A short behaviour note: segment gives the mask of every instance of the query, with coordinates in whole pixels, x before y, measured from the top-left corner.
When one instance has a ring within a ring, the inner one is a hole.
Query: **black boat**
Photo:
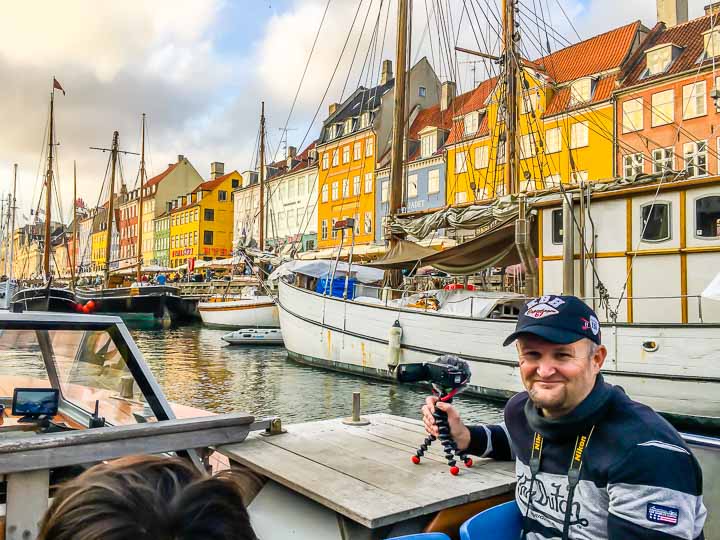
[[[23,289],[14,294],[12,298],[12,303],[22,305],[22,310],[37,311],[46,311],[70,313],[77,311],[77,304],[75,296],[71,290],[67,288],[53,287],[32,287]]]
[[[82,306],[88,306],[86,312],[95,313],[120,315],[125,321],[142,322],[156,322],[164,324],[177,322],[186,318],[184,312],[179,308],[181,299],[177,288],[163,285],[145,285],[137,287],[127,287],[92,289],[84,288],[76,288],[74,300]]]

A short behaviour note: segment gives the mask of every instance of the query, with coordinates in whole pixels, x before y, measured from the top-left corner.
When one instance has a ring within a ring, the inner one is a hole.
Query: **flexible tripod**
[[[467,453],[458,449],[456,441],[452,437],[448,421],[447,413],[436,407],[433,415],[439,434],[437,438],[433,435],[429,435],[420,446],[412,458],[412,462],[416,464],[420,464],[421,458],[428,449],[432,442],[439,438],[441,442],[450,471],[451,475],[458,475],[460,470],[454,457],[458,457],[467,468],[472,467],[473,463],[472,459],[468,457]],[[448,393],[433,391],[438,397],[440,401],[450,404],[452,399],[459,389],[456,389]]]

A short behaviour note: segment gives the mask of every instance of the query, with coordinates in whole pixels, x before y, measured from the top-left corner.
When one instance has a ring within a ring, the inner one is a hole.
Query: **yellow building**
[[[614,118],[612,92],[626,62],[641,41],[646,30],[638,21],[555,52],[535,62],[527,62],[521,71],[519,84],[517,150],[520,159],[518,191],[533,191],[563,184],[576,184],[582,181],[605,181],[615,177],[613,132]],[[504,85],[495,78],[481,83],[457,111],[447,145],[447,180],[446,199],[449,205],[496,197],[505,193],[505,137],[503,101]]]
[[[105,230],[100,230],[102,231],[95,232],[91,235],[92,257],[91,256],[92,264],[92,271],[101,271],[105,268],[106,260],[106,250],[107,240]]]
[[[242,176],[236,171],[202,183],[195,190],[174,200],[170,212],[170,247],[169,252],[170,266],[175,268],[184,265],[191,259],[206,261],[231,257],[232,251],[233,227],[233,204],[230,196],[234,188],[242,184]]]

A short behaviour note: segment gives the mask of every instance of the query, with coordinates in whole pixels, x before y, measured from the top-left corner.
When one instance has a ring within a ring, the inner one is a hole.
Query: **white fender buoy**
[[[388,353],[387,362],[389,369],[393,369],[398,365],[400,360],[401,346],[402,328],[400,325],[399,320],[396,320],[391,328],[390,327],[388,338]]]

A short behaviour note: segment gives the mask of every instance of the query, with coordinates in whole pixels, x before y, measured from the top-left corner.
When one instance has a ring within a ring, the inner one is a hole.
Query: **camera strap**
[[[584,453],[588,445],[595,426],[594,425],[586,432],[578,435],[572,455],[570,466],[568,470],[568,495],[566,508],[564,516],[562,539],[569,540],[569,532],[572,510],[572,506],[575,490],[579,482],[582,463]],[[526,512],[524,518],[528,517],[532,504],[533,490],[537,474],[539,473],[540,469],[544,439],[542,435],[536,432],[533,438],[530,460],[530,469],[531,475]],[[521,538],[523,540],[527,537],[527,519],[524,520]]]

